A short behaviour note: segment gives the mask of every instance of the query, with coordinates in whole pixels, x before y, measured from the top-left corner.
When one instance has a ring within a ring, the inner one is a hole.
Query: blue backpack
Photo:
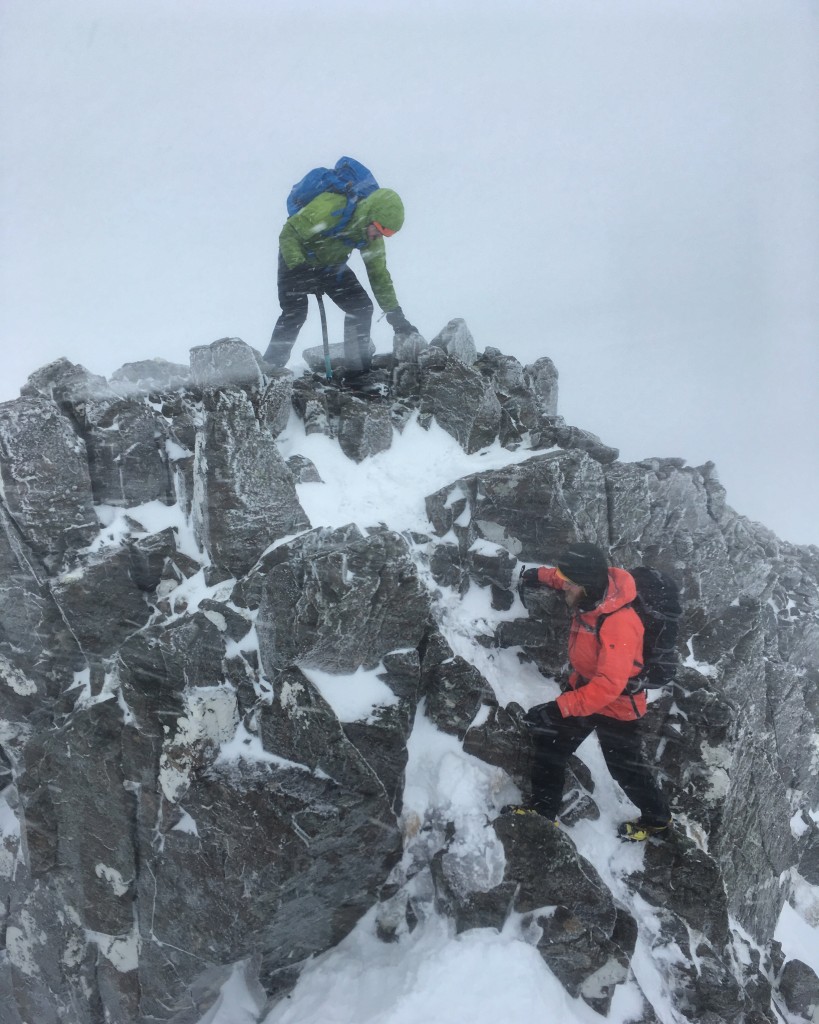
[[[288,216],[293,216],[319,195],[326,192],[330,192],[345,196],[347,201],[345,206],[332,215],[337,218],[337,223],[323,234],[338,235],[348,224],[355,210],[358,201],[370,195],[380,187],[369,169],[353,158],[343,157],[337,161],[334,168],[317,167],[309,172],[292,188],[287,200]]]

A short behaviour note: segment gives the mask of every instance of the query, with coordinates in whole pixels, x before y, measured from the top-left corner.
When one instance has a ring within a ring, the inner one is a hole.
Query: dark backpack
[[[639,675],[629,680],[623,693],[630,695],[646,690],[659,688],[674,680],[679,662],[677,643],[682,610],[678,585],[673,578],[657,569],[641,566],[628,571],[635,580],[637,595],[630,605],[636,611],[644,626],[643,655],[643,669]],[[597,624],[598,639],[602,624],[608,616],[601,616]]]
[[[288,216],[293,216],[319,195],[326,192],[330,192],[345,196],[347,200],[346,205],[333,215],[337,220],[332,228],[323,233],[334,236],[341,233],[350,221],[358,202],[378,189],[379,185],[369,169],[351,157],[341,157],[333,168],[317,167],[308,172],[291,190],[287,200]]]

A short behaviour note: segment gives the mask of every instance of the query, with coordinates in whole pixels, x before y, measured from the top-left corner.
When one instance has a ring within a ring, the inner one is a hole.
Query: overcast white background
[[[15,398],[30,371],[62,355],[106,376],[125,362],[159,356],[187,364],[189,348],[230,334],[264,351],[278,310],[275,288],[277,239],[289,187],[308,169],[348,153],[364,162],[406,201],[406,227],[388,243],[388,260],[405,313],[430,339],[453,317],[465,317],[480,350],[490,344],[525,361],[549,354],[561,372],[560,410],[569,422],[593,430],[630,460],[655,455],[716,462],[731,505],[792,541],[819,543],[819,294],[819,8],[815,0],[549,0],[319,3],[257,0],[4,0],[0,9],[0,328],[4,357],[0,400]],[[295,349],[320,341],[317,317],[312,314]],[[380,351],[390,346],[391,333],[382,321],[374,334]],[[330,329],[340,341],[340,318],[331,316]]]

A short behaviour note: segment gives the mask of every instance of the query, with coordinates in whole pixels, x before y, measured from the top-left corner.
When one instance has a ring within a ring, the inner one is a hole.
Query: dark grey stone
[[[108,657],[114,653],[127,637],[144,626],[151,616],[151,609],[142,590],[132,576],[132,556],[128,548],[121,548],[87,560],[51,580],[50,586],[53,597],[83,652],[90,656]]]
[[[343,393],[339,398],[338,442],[345,455],[357,463],[390,447],[393,439],[393,429],[388,405],[368,399],[364,399]]]
[[[383,528],[371,529],[365,537],[353,526],[335,530],[314,530],[276,549],[275,562],[265,573],[257,624],[262,662],[269,675],[296,662],[336,673],[351,673],[361,666],[375,668],[386,654],[401,648],[417,648],[428,616],[428,599],[420,584],[404,538]]]
[[[167,561],[176,554],[176,546],[175,533],[171,527],[159,533],[136,538],[127,545],[130,555],[130,574],[133,581],[139,589],[148,592],[154,591],[161,581]]]
[[[598,464],[583,453],[573,451],[541,455],[507,468],[461,479],[426,498],[427,513],[438,536],[454,531],[467,550],[477,538],[503,546],[513,557],[541,564],[552,564],[568,544],[580,539],[606,543],[608,524],[604,477]],[[460,527],[456,521],[464,517],[468,509],[469,525]]]
[[[786,962],[778,981],[778,990],[788,1009],[791,1013],[806,1021],[813,1021],[819,1006],[819,979],[813,970],[801,960],[791,959]]]
[[[436,349],[431,348],[419,357],[422,372],[420,379],[420,409],[422,420],[434,418],[443,429],[453,436],[467,453],[473,453],[493,443],[499,435],[501,419],[501,408],[491,384],[478,372],[454,357],[443,355],[443,362],[435,355]]]
[[[239,338],[223,338],[206,345],[197,346],[190,350],[190,369],[192,384],[207,388],[219,388],[227,386],[246,385],[260,386],[262,382],[262,372],[259,355]]]
[[[478,670],[459,655],[455,655],[441,634],[432,630],[425,639],[421,648],[421,692],[426,700],[426,715],[439,729],[463,739],[483,703],[494,700],[491,688]]]
[[[195,488],[200,495],[196,518],[198,534],[214,561],[228,569],[237,577],[246,573],[269,544],[285,536],[297,533],[309,527],[309,521],[298,501],[292,476],[265,421],[260,421],[250,397],[241,389],[206,394],[204,415],[196,446]]]
[[[322,481],[319,473],[313,462],[304,456],[294,455],[287,459],[286,465],[291,472],[295,483],[321,483]]]
[[[430,345],[441,348],[451,357],[467,366],[471,366],[477,361],[477,352],[474,339],[464,320],[460,318],[454,318],[431,340]]]
[[[126,363],[112,374],[110,384],[114,390],[121,394],[166,392],[183,388],[190,382],[190,369],[188,365],[174,363],[163,359],[157,358]]]
[[[94,510],[86,446],[67,419],[50,399],[31,397],[0,404],[0,475],[5,507],[37,558],[42,560],[49,569],[58,567],[66,555],[88,545],[96,536],[99,526]]]

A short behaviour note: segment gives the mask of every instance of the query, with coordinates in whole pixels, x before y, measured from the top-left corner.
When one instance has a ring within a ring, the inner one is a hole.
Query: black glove
[[[389,323],[397,334],[402,334],[419,333],[417,328],[408,321],[403,312],[400,306],[386,314],[386,318]]]
[[[557,725],[563,722],[563,717],[555,700],[543,704],[537,705],[529,709],[525,716],[526,723],[535,728],[547,731],[553,731]]]
[[[539,585],[538,572],[538,568],[527,568],[522,572],[520,577],[523,583],[527,585]]]

